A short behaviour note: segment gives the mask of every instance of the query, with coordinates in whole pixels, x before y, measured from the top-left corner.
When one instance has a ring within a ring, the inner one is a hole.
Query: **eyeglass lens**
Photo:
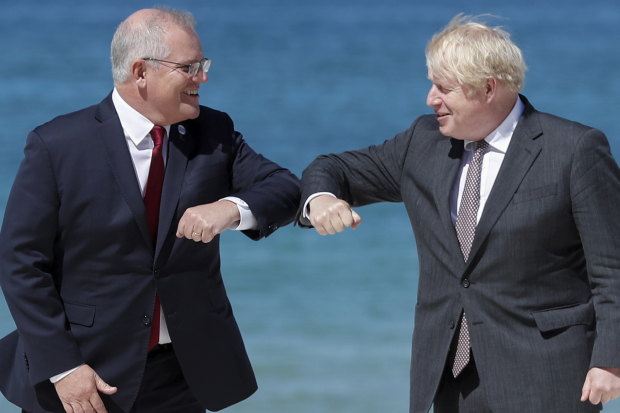
[[[189,75],[193,77],[197,75],[201,69],[206,73],[207,73],[209,69],[211,64],[211,60],[209,59],[204,59],[203,61],[197,62],[192,63],[190,66]]]

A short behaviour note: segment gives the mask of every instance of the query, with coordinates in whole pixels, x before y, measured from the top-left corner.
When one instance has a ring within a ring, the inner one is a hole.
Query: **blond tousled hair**
[[[493,78],[500,82],[514,92],[518,92],[523,88],[526,66],[521,51],[511,40],[509,34],[500,27],[490,27],[478,21],[480,17],[465,16],[458,13],[442,31],[434,35],[428,44],[426,50],[426,62],[429,75],[442,79],[456,81],[467,92],[472,92],[482,86],[487,79]]]

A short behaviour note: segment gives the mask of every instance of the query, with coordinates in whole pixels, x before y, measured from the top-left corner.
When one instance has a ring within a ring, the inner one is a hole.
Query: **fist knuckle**
[[[326,215],[323,213],[324,214],[320,214],[314,217],[311,221],[315,226],[322,226],[326,219]]]

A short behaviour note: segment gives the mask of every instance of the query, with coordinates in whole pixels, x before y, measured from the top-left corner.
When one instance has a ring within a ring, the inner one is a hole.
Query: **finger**
[[[340,215],[336,215],[338,216],[332,216],[330,221],[332,232],[333,230],[332,234],[343,231],[347,225],[343,219]]]
[[[320,235],[326,235],[330,233],[330,229],[331,225],[329,217],[327,213],[323,213],[319,215],[315,215],[311,217],[311,223],[316,230]]]
[[[326,222],[317,228],[317,233],[318,231],[320,235],[331,235],[336,233],[336,232],[333,228],[330,222]]]
[[[75,403],[71,405],[73,413],[85,413],[84,409],[82,408],[81,404],[75,404]]]
[[[345,227],[350,227],[354,222],[352,214],[353,211],[347,207],[345,208],[339,209],[337,215],[333,216],[332,219],[333,226],[340,231],[344,230]]]
[[[201,234],[201,238],[199,241],[206,243],[210,242],[213,238],[217,235],[218,231],[215,225],[211,222],[203,222],[203,224],[200,230]]]
[[[215,234],[212,231],[204,230],[202,234],[201,241],[204,243],[208,243],[214,239],[215,238]]]
[[[320,225],[322,226],[317,225],[313,225],[316,231],[321,235],[327,235],[329,234],[324,227],[324,226]]]
[[[583,402],[587,401],[589,399],[590,393],[590,382],[589,377],[586,377],[586,379],[582,388],[582,393],[580,401]]]
[[[98,394],[96,394],[91,397],[91,405],[94,413],[107,413],[107,409],[105,407],[102,400]]]
[[[74,413],[74,411],[71,405],[64,402],[62,402],[63,407],[66,413]]]
[[[108,395],[113,394],[117,391],[117,387],[112,386],[106,383],[102,378],[97,375],[95,375],[95,381],[96,387],[98,391]],[[97,400],[102,403],[100,398],[97,393],[95,395]],[[91,402],[92,404],[92,399]]]
[[[336,230],[334,229],[330,219],[330,221],[323,222],[323,224],[321,227],[322,231],[318,232],[322,235],[332,235],[336,233]]]
[[[202,240],[203,232],[201,229],[195,228],[188,234],[187,233],[186,238],[193,240],[195,242],[199,242]]]
[[[343,222],[344,226],[354,229],[360,224],[362,220],[359,214],[352,209],[347,204],[345,209],[340,210],[339,215]]]
[[[180,219],[177,229],[176,237],[181,238],[185,237],[186,226],[186,222],[185,215],[183,215],[184,216]]]
[[[338,212],[333,212],[327,213],[326,212],[323,226],[326,233],[331,235],[335,234],[340,231],[344,228],[341,219],[338,214]]]
[[[87,401],[81,406],[82,408],[82,412],[85,413],[96,413],[90,402],[91,401]]]
[[[601,391],[595,388],[594,388],[590,390],[589,399],[590,403],[594,404],[592,405],[596,405],[599,404],[601,401],[601,395],[602,397]]]

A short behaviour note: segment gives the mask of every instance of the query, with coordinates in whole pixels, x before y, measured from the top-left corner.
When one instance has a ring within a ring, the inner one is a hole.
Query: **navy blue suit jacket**
[[[0,388],[8,399],[30,411],[59,406],[59,400],[48,378],[86,362],[107,382],[118,387],[118,392],[104,401],[128,411],[137,395],[145,365],[150,325],[156,291],[160,297],[175,350],[188,385],[204,408],[219,410],[251,395],[258,388],[220,274],[219,236],[206,245],[175,237],[179,219],[188,207],[213,202],[230,195],[245,200],[258,221],[258,229],[244,232],[253,239],[263,238],[293,219],[299,200],[298,180],[292,173],[254,152],[234,129],[231,119],[224,113],[202,106],[199,118],[171,126],[157,245],[151,244],[144,205],[121,125],[109,95],[100,104],[57,118],[35,129],[28,137],[25,154],[10,195],[0,238],[1,285],[18,330],[0,342]]]

